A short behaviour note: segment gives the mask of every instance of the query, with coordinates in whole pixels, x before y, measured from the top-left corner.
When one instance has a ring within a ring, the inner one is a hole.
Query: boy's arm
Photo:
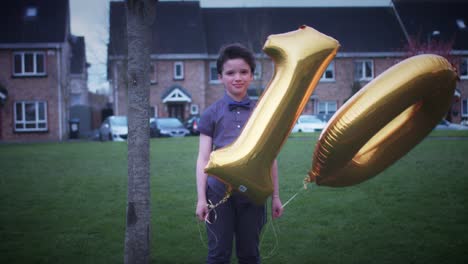
[[[275,219],[281,217],[281,216],[283,212],[283,208],[282,203],[280,199],[279,192],[278,171],[277,161],[275,159],[272,166],[272,172],[271,176],[274,189],[272,197],[272,218]]]
[[[204,169],[209,160],[209,158],[212,148],[212,138],[204,134],[200,134],[199,143],[199,150],[196,167],[197,196],[197,201],[196,214],[199,220],[204,221],[208,213],[208,210],[206,196],[207,176],[204,171]]]

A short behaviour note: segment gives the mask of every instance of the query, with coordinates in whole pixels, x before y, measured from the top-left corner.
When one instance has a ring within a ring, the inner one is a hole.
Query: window
[[[464,20],[462,19],[457,19],[456,21],[457,27],[461,30],[462,30],[466,29],[466,25]]]
[[[322,76],[320,81],[333,81],[335,80],[334,75],[334,61],[331,61],[327,68]]]
[[[82,96],[81,94],[74,94],[70,93],[70,106],[72,106],[81,104],[81,100]]]
[[[460,78],[463,79],[468,79],[468,57],[463,57],[465,58],[461,58],[460,69]]]
[[[209,79],[210,83],[220,83],[219,78],[218,80],[218,75],[216,63],[215,61],[211,62],[210,61],[209,68]]]
[[[25,14],[25,18],[30,19],[37,17],[37,7],[33,6],[30,6],[26,8],[25,11],[24,16]]]
[[[174,79],[178,80],[183,79],[184,79],[184,66],[183,62],[178,61],[180,62],[174,62]]]
[[[357,60],[359,61],[355,61],[355,80],[370,80],[372,79],[374,75],[373,70],[373,61],[371,60]]]
[[[199,113],[199,106],[196,104],[191,104],[190,109],[190,114],[193,115],[198,115]]]
[[[38,101],[25,101],[21,102],[15,102],[14,109],[15,131],[19,132],[40,131],[47,131],[47,106],[46,102]]]
[[[14,64],[13,69],[13,76],[45,76],[45,56],[44,52],[13,52],[14,59],[13,64]]]
[[[461,108],[462,113],[462,117],[468,117],[468,99],[463,99],[462,102],[462,110]]]
[[[150,117],[153,118],[157,118],[158,116],[158,109],[157,105],[155,106],[150,106]]]
[[[150,84],[156,84],[157,82],[157,73],[156,62],[151,62],[150,69]]]
[[[254,77],[254,80],[260,80],[262,77],[262,63],[258,61],[256,61]]]
[[[337,108],[337,103],[334,101],[320,101],[318,104],[318,114],[333,114],[336,112]]]

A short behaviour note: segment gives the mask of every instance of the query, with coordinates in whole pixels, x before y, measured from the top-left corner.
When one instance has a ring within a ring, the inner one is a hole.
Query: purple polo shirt
[[[233,142],[240,134],[243,128],[250,116],[255,106],[254,104],[247,95],[240,101],[243,103],[250,102],[250,108],[238,107],[232,110],[229,109],[229,103],[235,101],[225,93],[224,97],[217,101],[207,108],[201,116],[198,126],[198,130],[203,134],[212,138],[213,148],[215,150],[226,146]],[[208,186],[217,193],[223,195],[226,189],[224,184],[214,177],[210,176],[208,178]]]

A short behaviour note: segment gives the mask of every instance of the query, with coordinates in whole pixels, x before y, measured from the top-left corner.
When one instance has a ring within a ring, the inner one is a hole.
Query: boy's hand
[[[272,218],[275,219],[281,217],[282,214],[284,209],[283,208],[282,203],[279,197],[272,197]]]
[[[201,221],[205,221],[205,220],[207,216],[209,211],[206,202],[199,201],[197,204],[196,210],[196,214],[197,218]]]

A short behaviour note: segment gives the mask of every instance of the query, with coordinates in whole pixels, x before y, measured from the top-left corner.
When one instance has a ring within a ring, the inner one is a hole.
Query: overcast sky
[[[70,0],[71,22],[72,35],[85,36],[87,61],[92,65],[88,70],[89,78],[88,86],[91,91],[95,91],[101,89],[108,90],[108,84],[106,78],[106,62],[107,54],[108,30],[109,0]],[[228,0],[199,0],[201,7],[231,7],[276,6],[337,6],[388,6],[391,0]]]

